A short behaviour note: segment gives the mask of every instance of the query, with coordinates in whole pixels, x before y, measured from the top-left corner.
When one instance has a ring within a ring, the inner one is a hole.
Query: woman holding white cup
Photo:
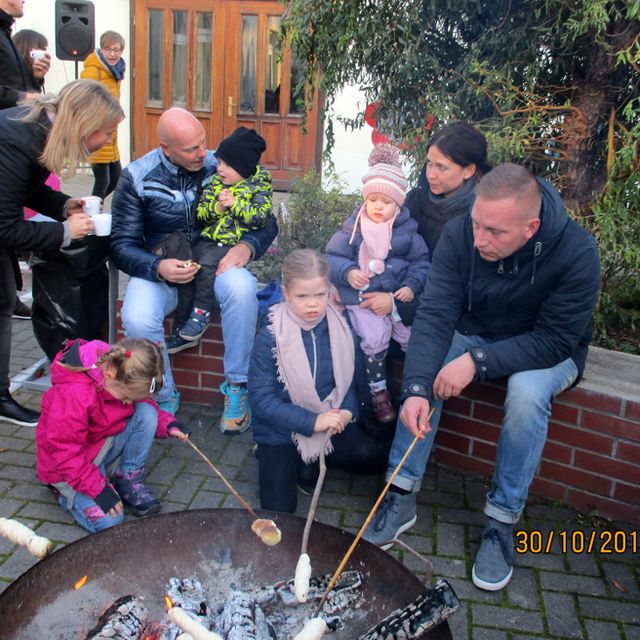
[[[49,95],[33,97],[21,106],[0,111],[0,172],[4,179],[0,183],[0,419],[21,425],[36,426],[39,414],[18,404],[9,394],[9,364],[11,345],[11,318],[20,277],[16,256],[17,251],[36,251],[57,250],[68,246],[72,240],[82,238],[94,231],[93,219],[82,211],[84,201],[53,190],[44,184],[50,172],[73,174],[80,163],[109,140],[124,115],[118,101],[98,82],[78,80],[67,84],[57,96]],[[23,209],[25,205],[52,217],[56,222],[38,223],[23,219]]]

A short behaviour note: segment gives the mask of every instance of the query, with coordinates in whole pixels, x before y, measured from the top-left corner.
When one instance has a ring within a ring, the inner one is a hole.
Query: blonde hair
[[[86,140],[91,134],[100,129],[115,126],[123,119],[124,113],[119,103],[101,83],[95,81],[82,79],[70,82],[56,95],[47,95],[35,97],[25,102],[30,108],[28,112],[21,120],[25,122],[36,122],[44,112],[53,117],[53,123],[39,161],[51,171],[57,174],[64,172],[73,175],[76,171],[79,164],[86,161],[90,153],[86,147]]]
[[[160,347],[149,340],[136,338],[121,340],[99,357],[95,364],[96,368],[105,363],[111,367],[115,374],[114,380],[125,386],[137,397],[144,397],[160,391],[164,383],[164,360]],[[72,371],[86,371],[90,368],[74,366],[61,362],[59,364]]]
[[[324,256],[314,249],[307,248],[294,250],[285,257],[282,264],[282,284],[286,289],[294,279],[307,280],[319,277],[325,277],[329,282],[329,266]]]
[[[119,44],[124,51],[125,45],[125,41],[123,37],[117,32],[110,30],[108,30],[101,35],[99,43],[100,48],[104,48],[112,46],[115,43]]]

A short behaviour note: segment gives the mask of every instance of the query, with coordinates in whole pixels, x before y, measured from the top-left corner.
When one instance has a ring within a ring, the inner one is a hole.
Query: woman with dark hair
[[[14,44],[26,65],[29,75],[28,82],[33,91],[44,92],[44,78],[50,67],[34,63],[49,55],[46,51],[48,46],[47,38],[42,34],[36,31],[29,29],[22,29],[14,34],[12,38]],[[36,53],[37,58],[32,57],[32,51]]]
[[[11,347],[12,313],[21,279],[16,256],[17,251],[57,250],[68,246],[72,240],[84,237],[95,229],[91,217],[83,213],[84,201],[53,190],[44,184],[50,172],[61,172],[64,166],[71,175],[88,155],[106,143],[123,117],[121,106],[101,84],[79,79],[64,86],[59,95],[36,96],[20,106],[0,111],[0,169],[3,179],[0,183],[0,419],[24,426],[36,426],[39,417],[38,413],[22,406],[13,399],[9,391],[9,364]],[[23,210],[25,204],[54,218],[54,223],[37,223],[24,219]]]
[[[418,224],[418,232],[426,242],[432,258],[444,225],[450,220],[469,211],[475,187],[481,176],[491,169],[487,156],[487,142],[481,131],[466,123],[460,122],[445,127],[435,134],[430,141],[427,152],[427,161],[419,177],[417,186],[408,192],[405,204]],[[393,301],[388,294],[378,292],[363,292],[361,305],[379,315],[392,314],[394,306],[404,324],[411,325],[418,303],[418,299],[408,302]]]

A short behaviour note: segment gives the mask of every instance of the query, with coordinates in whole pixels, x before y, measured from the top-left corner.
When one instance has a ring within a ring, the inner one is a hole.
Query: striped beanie
[[[362,179],[363,185],[362,193],[365,200],[370,195],[374,193],[380,193],[389,197],[400,207],[404,204],[407,187],[407,180],[400,165],[398,149],[390,144],[384,143],[375,146],[369,157],[369,170]]]

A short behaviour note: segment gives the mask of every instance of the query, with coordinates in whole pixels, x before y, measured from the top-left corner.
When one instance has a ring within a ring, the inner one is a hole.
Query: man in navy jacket
[[[513,559],[513,525],[520,518],[545,442],[551,403],[555,396],[575,383],[583,372],[592,329],[592,315],[599,289],[599,258],[595,240],[567,215],[559,194],[548,182],[536,179],[528,170],[513,164],[502,164],[481,178],[470,214],[448,222],[436,250],[430,274],[413,326],[405,363],[402,396],[404,402],[389,458],[389,475],[394,470],[416,433],[422,434],[364,537],[383,547],[416,522],[416,500],[438,424],[443,400],[459,395],[473,380],[509,379],[492,487],[486,498],[485,511],[488,520],[472,572],[473,584],[485,590],[499,590],[511,579]],[[427,418],[431,406],[436,409],[428,429]]]

